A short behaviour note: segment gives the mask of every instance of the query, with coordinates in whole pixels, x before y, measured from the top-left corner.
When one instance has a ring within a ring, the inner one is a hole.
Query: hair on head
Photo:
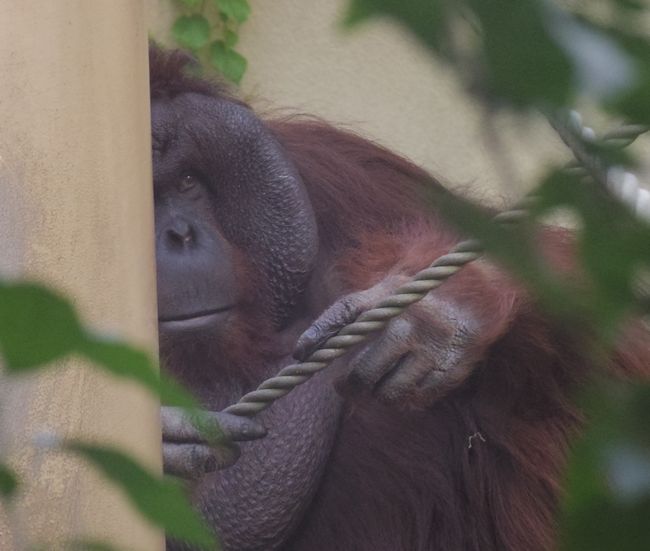
[[[152,99],[172,98],[184,93],[196,93],[209,96],[230,98],[232,95],[227,84],[222,81],[215,79],[208,80],[199,74],[200,65],[196,59],[188,53],[181,50],[164,50],[150,41],[149,50],[150,78],[150,94]]]

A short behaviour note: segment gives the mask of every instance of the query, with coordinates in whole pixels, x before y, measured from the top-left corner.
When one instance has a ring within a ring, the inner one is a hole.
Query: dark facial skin
[[[238,293],[232,247],[220,233],[214,210],[211,206],[214,200],[204,181],[195,174],[189,173],[181,177],[157,184],[155,195],[155,214],[159,334],[165,340],[214,338],[227,323],[237,305]],[[207,446],[204,438],[180,410],[163,406],[161,417],[164,440],[165,471],[170,474],[186,477],[228,466],[235,462],[239,455],[239,449],[231,442],[259,438],[267,433],[262,426],[249,420],[217,412],[206,413],[205,423],[216,422],[224,437],[220,445]]]
[[[316,227],[310,203],[299,177],[282,149],[270,133],[250,110],[233,102],[189,93],[170,99],[155,101],[152,106],[152,129],[154,181],[156,200],[156,223],[160,318],[163,333],[182,328],[177,319],[199,314],[208,314],[213,319],[203,321],[214,326],[227,323],[228,315],[236,314],[241,273],[237,274],[233,253],[236,249],[246,258],[255,277],[265,287],[256,298],[256,305],[278,328],[287,323],[305,288],[318,251]]]
[[[178,179],[159,184],[156,189],[155,206],[158,303],[159,327],[161,332],[168,336],[184,332],[195,332],[216,327],[226,322],[230,311],[237,306],[237,289],[233,259],[233,249],[220,233],[214,211],[211,207],[213,200],[205,183],[197,175],[187,174]]]

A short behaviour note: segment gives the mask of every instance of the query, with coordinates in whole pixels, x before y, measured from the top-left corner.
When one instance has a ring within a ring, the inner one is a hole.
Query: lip
[[[158,321],[160,326],[170,330],[186,330],[199,329],[211,325],[224,316],[229,311],[233,308],[233,305],[226,306],[202,311],[186,314],[181,314],[167,317],[161,316]]]

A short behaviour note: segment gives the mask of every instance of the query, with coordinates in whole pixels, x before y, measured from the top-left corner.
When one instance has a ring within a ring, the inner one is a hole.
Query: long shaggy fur
[[[524,291],[494,266],[482,261],[473,264],[439,288],[489,322],[485,341],[493,344],[468,381],[429,409],[396,412],[369,400],[349,400],[326,473],[311,506],[285,551],[436,551],[549,551],[554,549],[556,516],[567,454],[584,421],[574,398],[594,369],[584,357],[577,337],[552,327],[538,312]],[[310,288],[314,314],[347,292],[369,287],[391,272],[412,273],[443,253],[458,239],[423,200],[422,181],[439,191],[442,187],[416,166],[376,144],[315,119],[292,118],[266,122],[288,152],[305,182],[317,218],[323,257]],[[188,76],[183,70],[189,59],[178,54],[153,53],[153,93],[157,98],[187,92],[226,96],[223,86]],[[609,363],[612,372],[628,377],[647,377],[650,366],[650,339],[646,330],[637,325],[629,330]],[[261,345],[254,331],[241,331],[230,369],[245,369],[249,379],[251,365],[272,365],[284,351]],[[561,270],[572,265],[571,242],[565,232],[549,229],[542,234],[547,256]],[[261,380],[266,374],[261,367],[254,382]]]

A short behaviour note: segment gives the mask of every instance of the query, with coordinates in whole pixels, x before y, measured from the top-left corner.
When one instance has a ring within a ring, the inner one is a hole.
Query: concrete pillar
[[[156,322],[147,55],[147,30],[140,0],[0,0],[0,278],[26,277],[50,284],[70,297],[87,325],[95,330],[110,333],[156,353]],[[32,441],[41,432],[53,432],[62,437],[78,437],[116,445],[155,469],[161,467],[157,402],[139,388],[99,373],[76,358],[68,358],[43,374],[19,379],[4,377],[0,384],[1,425],[0,454],[20,473],[24,489],[12,508],[0,506],[0,549],[22,551],[34,544],[44,544],[47,549],[58,549],[65,538],[78,537],[102,539],[132,550],[150,551],[163,548],[162,534],[147,524],[116,489],[78,459],[59,453],[38,451]]]

